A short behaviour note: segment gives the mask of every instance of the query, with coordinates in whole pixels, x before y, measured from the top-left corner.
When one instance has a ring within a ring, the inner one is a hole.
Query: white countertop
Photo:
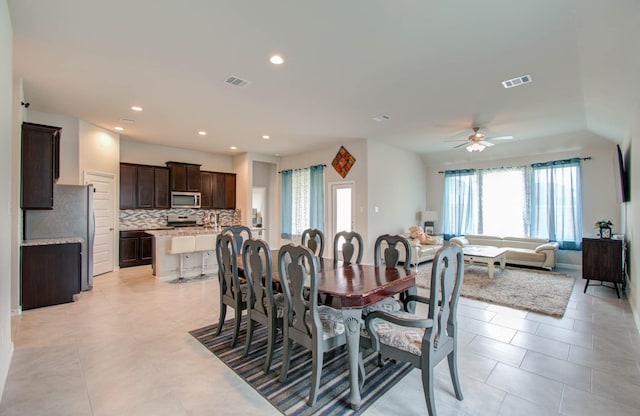
[[[212,228],[198,227],[180,227],[172,229],[150,230],[149,229],[143,230],[151,235],[158,237],[163,236],[188,235],[216,234],[219,233]]]
[[[62,237],[60,238],[34,239],[28,240],[24,240],[21,242],[21,246],[34,246],[47,245],[64,244],[77,243],[81,243],[85,240],[80,237]]]

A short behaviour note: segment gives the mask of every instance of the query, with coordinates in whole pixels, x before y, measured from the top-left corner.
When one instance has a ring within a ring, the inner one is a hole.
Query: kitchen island
[[[146,230],[147,233],[153,236],[153,258],[152,262],[153,274],[156,278],[162,281],[169,281],[179,277],[179,263],[180,255],[170,253],[171,241],[172,237],[177,236],[217,235],[217,232],[210,228],[198,227],[183,227],[183,228],[156,230]],[[183,265],[184,277],[195,277],[201,275],[203,257],[204,259],[204,272],[209,278],[217,272],[217,262],[215,253],[215,249],[208,251],[188,253],[184,254],[184,263]]]

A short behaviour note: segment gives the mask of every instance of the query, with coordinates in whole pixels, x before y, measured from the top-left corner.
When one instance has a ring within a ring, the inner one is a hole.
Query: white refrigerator
[[[24,228],[24,240],[75,237],[80,237],[84,240],[81,245],[81,290],[85,291],[91,289],[93,285],[93,251],[95,231],[95,223],[93,199],[94,189],[93,185],[54,185],[54,209],[32,210],[24,210],[23,226]]]

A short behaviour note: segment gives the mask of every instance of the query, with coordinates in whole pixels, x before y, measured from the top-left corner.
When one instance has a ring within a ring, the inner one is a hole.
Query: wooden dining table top
[[[390,267],[353,264],[326,258],[319,258],[318,289],[320,293],[331,295],[334,299],[334,306],[338,308],[362,308],[377,302],[387,297],[395,295],[415,286],[415,281],[417,274],[414,269],[399,267]],[[274,281],[280,282],[278,270],[278,250],[272,250],[272,275]],[[239,256],[238,268],[243,269],[241,256]]]

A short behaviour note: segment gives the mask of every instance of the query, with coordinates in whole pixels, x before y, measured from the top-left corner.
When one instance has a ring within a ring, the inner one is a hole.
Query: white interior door
[[[95,231],[93,254],[93,269],[94,275],[106,273],[114,270],[115,258],[115,247],[114,243],[115,239],[115,179],[114,175],[94,172],[85,172],[84,177],[85,184],[93,184],[95,190],[94,195]]]
[[[338,182],[330,184],[331,192],[331,224],[330,233],[327,239],[329,243],[330,254],[333,251],[333,237],[337,232],[344,231],[351,231],[355,230],[355,201],[354,182]]]

